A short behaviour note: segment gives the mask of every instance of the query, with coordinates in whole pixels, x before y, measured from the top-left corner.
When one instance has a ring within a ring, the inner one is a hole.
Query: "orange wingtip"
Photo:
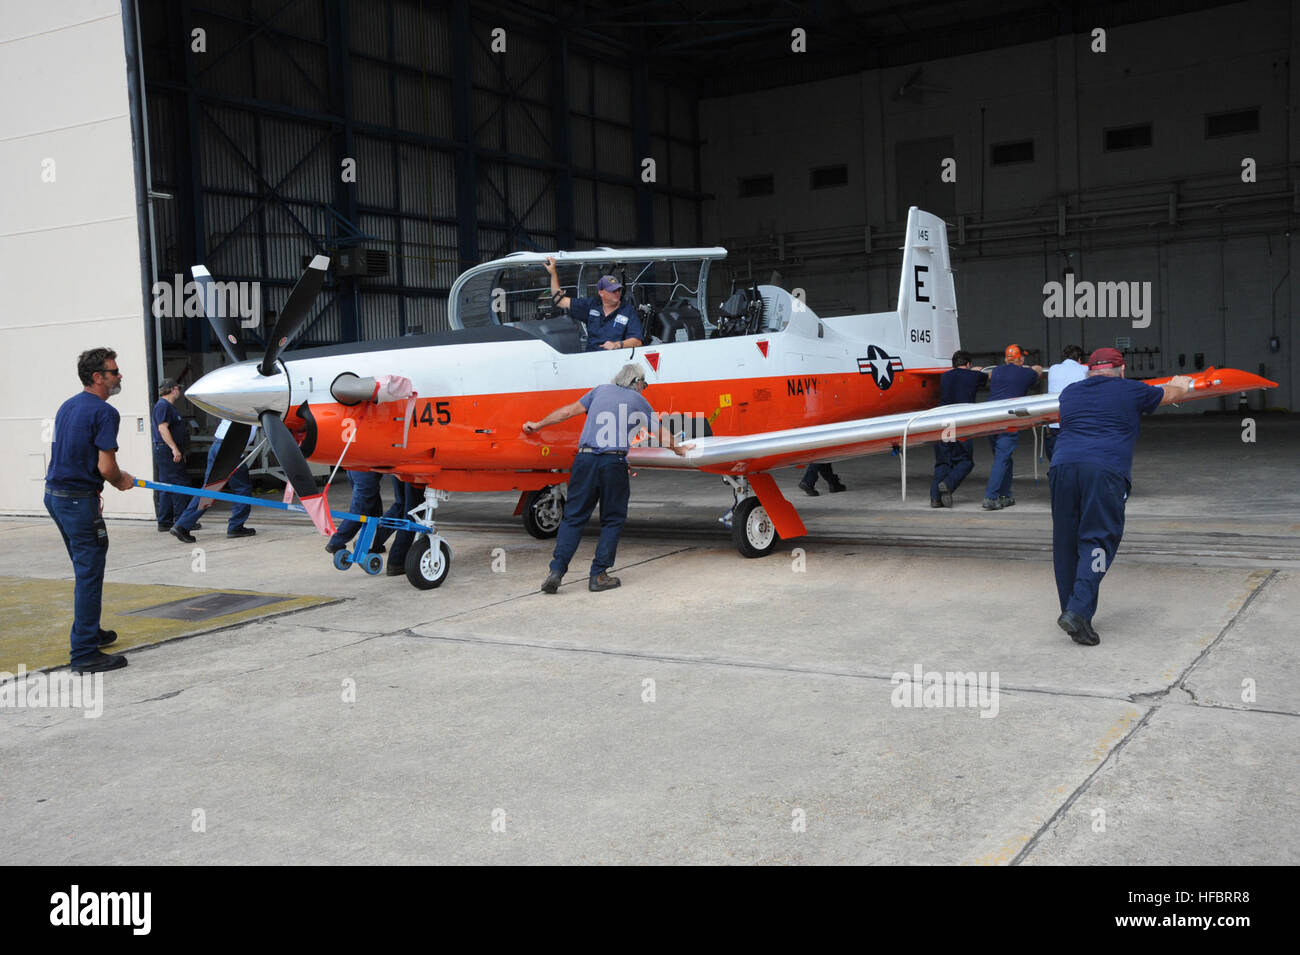
[[[1278,383],[1249,372],[1231,368],[1220,368],[1209,367],[1190,376],[1194,383],[1193,391],[1187,396],[1187,400],[1212,397],[1247,391],[1268,389],[1279,387]],[[1147,379],[1146,384],[1161,385],[1171,381],[1169,377],[1154,379]]]

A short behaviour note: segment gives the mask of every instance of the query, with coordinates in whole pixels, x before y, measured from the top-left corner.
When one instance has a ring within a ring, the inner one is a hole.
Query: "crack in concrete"
[[[1184,686],[1184,682],[1193,670],[1224,638],[1267,585],[1280,574],[1273,568],[1253,589],[1217,635],[1195,658],[1167,688],[1150,694],[1134,694],[1128,700],[1136,705],[1149,705],[1150,707],[1139,722],[1116,744],[1093,772],[1089,774],[1008,864],[1019,865],[1038,843],[1043,834],[1056,824],[1089,787],[1094,779],[1109,765],[1118,763],[1121,751],[1163,706],[1167,701],[1187,705],[1185,701],[1174,699],[1170,696],[1176,691],[1181,691],[1191,698],[1191,706],[1203,706],[1191,691]],[[1258,712],[1254,710],[1242,710],[1242,712]]]
[[[1138,722],[1107,754],[1101,762],[1042,825],[1010,861],[1009,866],[1019,866],[1038,843],[1043,835],[1053,827],[1057,821],[1063,817],[1088,788],[1093,780],[1109,765],[1117,761],[1120,753],[1141,729],[1146,726],[1150,719],[1161,708],[1158,704],[1147,711]]]

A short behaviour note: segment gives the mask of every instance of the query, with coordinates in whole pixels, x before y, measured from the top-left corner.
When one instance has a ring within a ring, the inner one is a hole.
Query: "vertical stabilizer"
[[[908,215],[898,305],[903,345],[909,351],[930,354],[946,365],[960,345],[954,283],[950,262],[945,222],[940,218],[911,206]]]

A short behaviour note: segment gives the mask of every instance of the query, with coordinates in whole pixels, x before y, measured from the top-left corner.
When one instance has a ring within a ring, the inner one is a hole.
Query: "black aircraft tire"
[[[732,531],[733,541],[741,554],[748,558],[756,558],[765,556],[771,552],[780,539],[766,511],[762,507],[757,497],[747,497],[734,508]]]
[[[539,498],[550,488],[545,488],[541,490],[530,492],[526,497],[522,516],[525,529],[529,535],[537,539],[552,539],[556,537],[562,519],[564,506],[564,496],[559,497],[559,517],[552,521],[548,515],[540,519],[537,512],[539,505]]]
[[[439,540],[439,552],[436,556],[430,552],[430,535],[421,533],[413,543],[406,557],[403,567],[409,582],[418,589],[424,590],[437,588],[443,583],[449,574],[451,563],[451,556],[449,548],[445,542]]]

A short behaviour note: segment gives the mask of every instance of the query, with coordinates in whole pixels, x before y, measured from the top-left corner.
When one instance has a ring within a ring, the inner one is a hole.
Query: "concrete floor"
[[[190,550],[144,524],[113,522],[108,581],[333,596],[341,602],[228,626],[130,653],[130,667],[106,675],[104,716],[86,720],[78,710],[0,708],[0,831],[10,863],[648,863],[1279,864],[1300,861],[1300,692],[1294,622],[1300,614],[1300,421],[1259,416],[1257,443],[1244,444],[1236,418],[1156,418],[1144,426],[1123,548],[1102,589],[1099,648],[1079,648],[1056,628],[1046,481],[1034,485],[1028,435],[1017,458],[1016,508],[992,514],[978,509],[990,456],[984,442],[954,512],[927,507],[928,447],[909,454],[909,499],[900,502],[897,458],[870,458],[838,467],[850,491],[809,500],[795,490],[796,471],[777,474],[811,531],[764,560],[740,559],[716,521],[730,499],[714,477],[643,472],[633,483],[634,509],[619,555],[623,589],[598,595],[584,589],[589,537],[559,595],[538,594],[551,547],[522,533],[509,495],[456,496],[439,511],[456,560],[443,588],[419,593],[401,579],[337,572],[304,522],[257,512],[257,538],[227,542],[216,515],[205,518],[205,571],[197,581]],[[48,519],[0,519],[0,577],[69,578],[69,562]],[[915,668],[997,678],[986,706],[895,706]]]

